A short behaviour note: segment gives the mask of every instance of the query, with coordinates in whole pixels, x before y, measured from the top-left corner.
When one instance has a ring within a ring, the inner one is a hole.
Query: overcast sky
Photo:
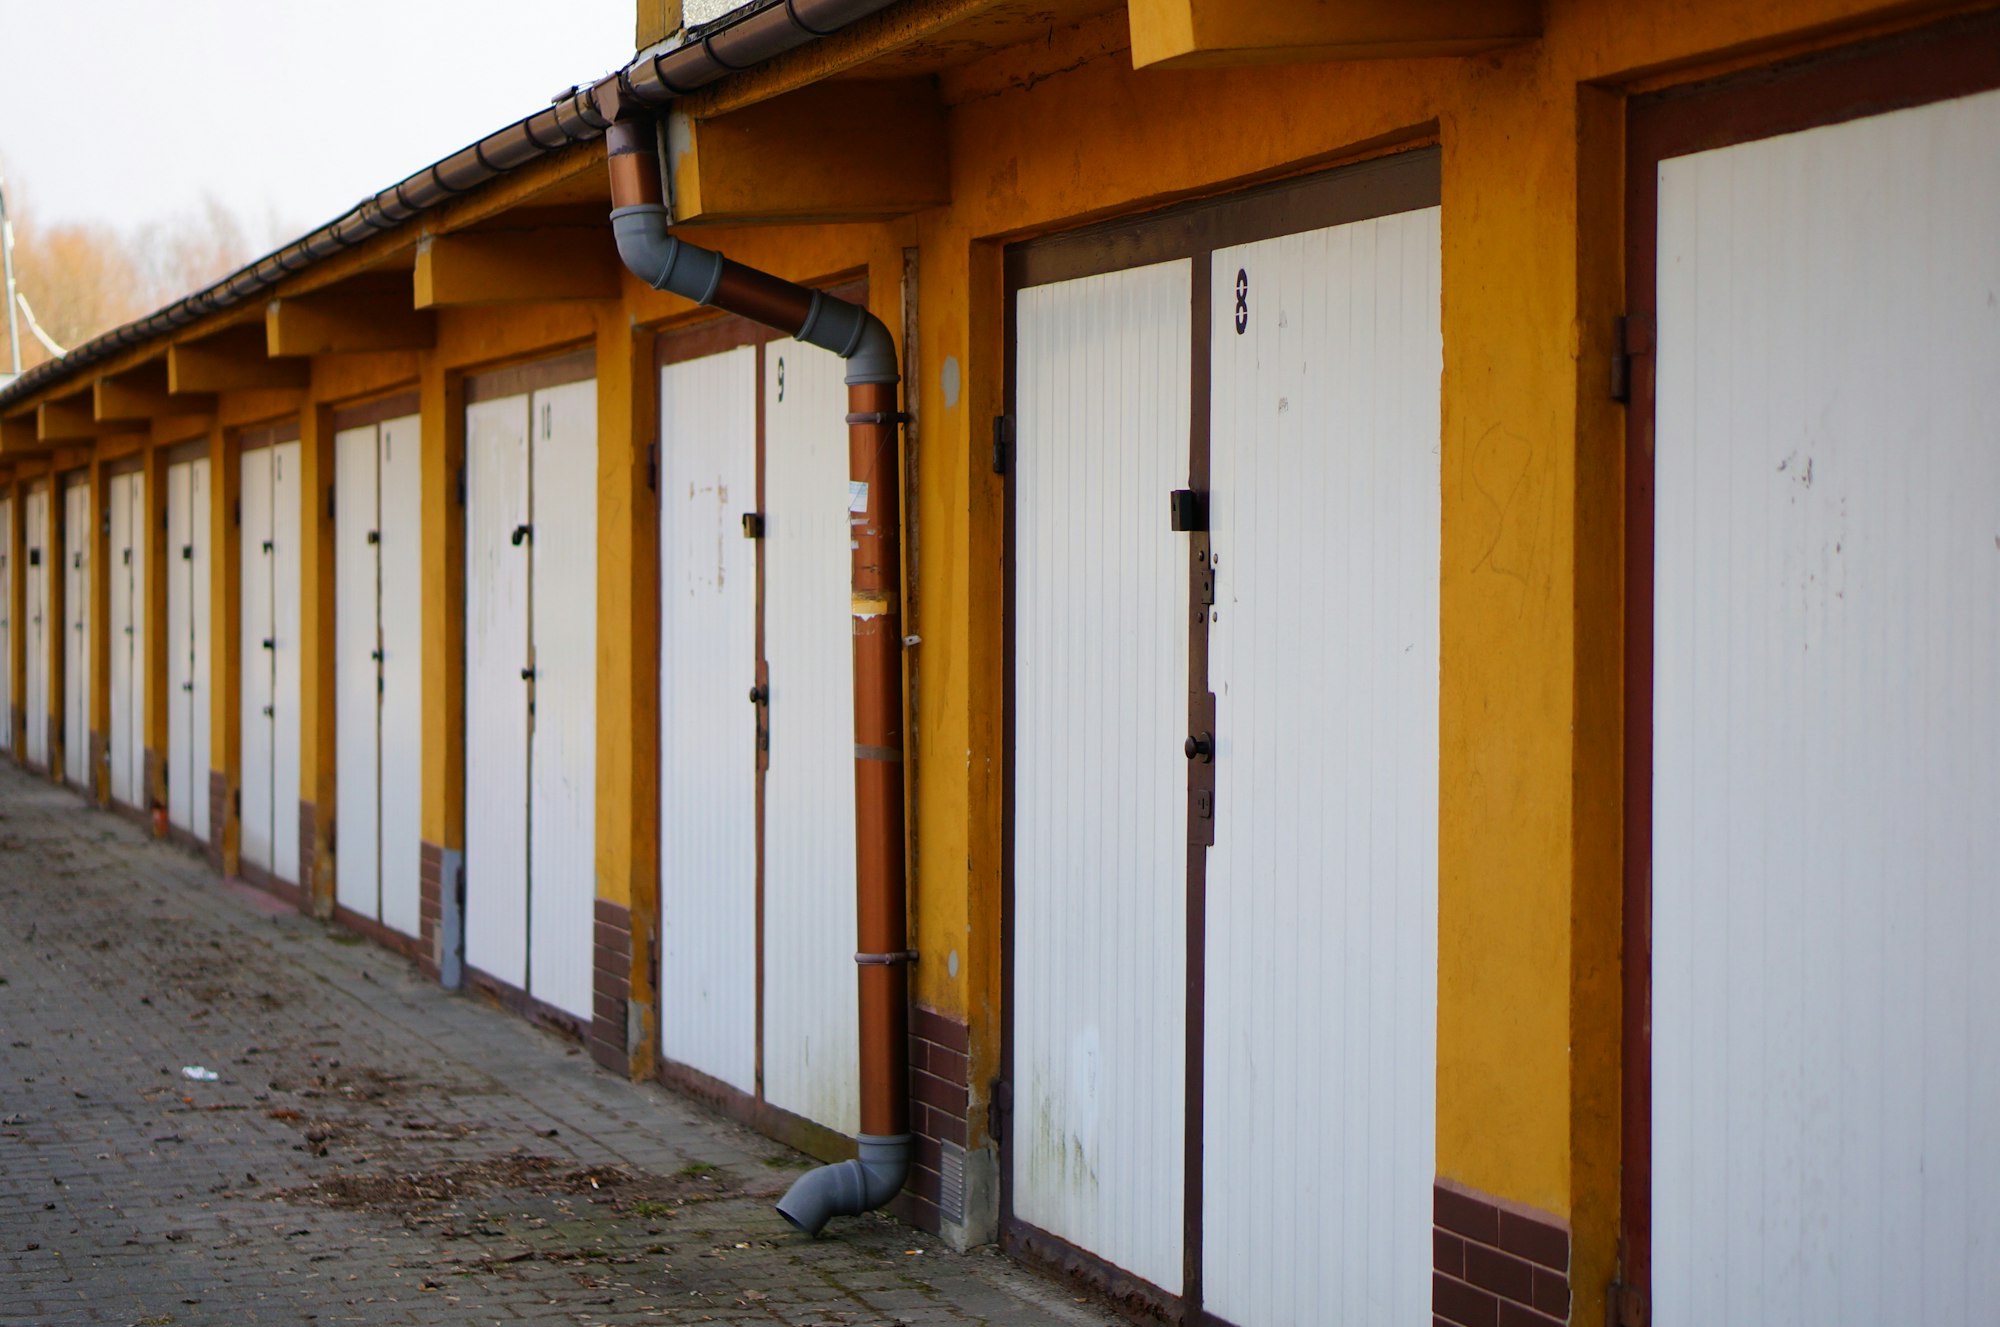
[[[250,241],[264,248],[326,222],[366,196],[548,103],[554,93],[620,66],[632,55],[634,0],[229,0],[11,0],[0,12],[0,169],[41,221],[104,221],[127,229],[193,210],[211,193],[242,218]]]

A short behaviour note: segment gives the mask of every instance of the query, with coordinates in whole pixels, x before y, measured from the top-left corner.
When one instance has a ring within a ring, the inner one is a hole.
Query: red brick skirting
[[[85,784],[94,801],[100,793],[100,776],[108,769],[108,740],[106,736],[93,731],[88,737],[89,766]],[[103,786],[107,789],[109,781],[107,777],[101,781]]]
[[[226,775],[220,771],[211,771],[209,790],[209,839],[205,847],[212,868],[219,874],[223,872],[224,860],[223,847],[228,819],[229,789]]]
[[[621,1075],[629,1075],[631,1059],[627,1042],[632,951],[630,909],[602,899],[595,900],[594,944],[593,1017],[588,1040],[590,1054],[600,1065]]]
[[[1438,1322],[1463,1327],[1549,1327],[1569,1321],[1571,1302],[1569,1279],[1570,1243],[1568,1229],[1548,1216],[1494,1199],[1441,1180],[1434,1187],[1434,1313]]]
[[[301,800],[298,811],[299,832],[298,845],[298,877],[302,894],[308,901],[312,897],[315,878],[316,856],[316,807],[312,803]]]
[[[443,849],[438,845],[423,841],[420,845],[420,950],[417,960],[432,977],[438,976],[441,970],[440,935],[442,916],[442,891]]]
[[[940,1230],[945,1144],[962,1150],[967,1142],[969,1032],[967,1025],[917,1004],[911,1008],[909,1038],[910,1119],[914,1140],[913,1164],[903,1196],[898,1200],[897,1215],[934,1234]],[[963,1221],[962,1165],[956,1181],[961,1187],[956,1208],[955,1220]]]

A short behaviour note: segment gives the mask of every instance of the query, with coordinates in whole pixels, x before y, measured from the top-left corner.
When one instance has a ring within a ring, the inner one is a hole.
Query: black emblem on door
[[[1236,277],[1235,290],[1235,330],[1238,335],[1245,334],[1249,322],[1248,301],[1248,282],[1246,269],[1239,269]]]

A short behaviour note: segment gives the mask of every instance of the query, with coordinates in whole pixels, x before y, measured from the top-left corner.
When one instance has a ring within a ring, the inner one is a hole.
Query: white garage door
[[[210,837],[211,650],[211,528],[213,519],[209,460],[200,458],[170,464],[167,469],[167,620],[166,643],[168,746],[165,775],[170,824],[205,842]]]
[[[412,937],[420,934],[421,685],[419,416],[409,415],[339,431],[335,436],[335,523],[336,899],[340,906]]]
[[[145,720],[147,679],[146,548],[149,523],[146,518],[146,475],[141,469],[113,475],[109,482],[110,521],[109,542],[109,637],[107,643],[110,701],[108,750],[111,798],[128,808],[147,809]]]
[[[596,743],[597,495],[596,385],[593,378],[470,403],[467,408],[467,769],[466,962],[477,970],[579,1018],[591,1019],[596,882],[594,805]]]
[[[1653,1321],[1662,1324],[1989,1324],[2000,1296],[2000,827],[2000,264],[2000,92],[1669,159],[1659,167],[1653,850]]]
[[[64,487],[63,552],[64,599],[63,676],[64,705],[61,743],[64,780],[87,793],[94,789],[90,759],[91,626],[94,524],[91,518],[91,487],[87,477],[76,477]]]
[[[302,491],[300,480],[300,446],[295,437],[241,453],[240,605],[241,731],[241,851],[243,859],[287,883],[298,883],[301,737],[300,606]]]

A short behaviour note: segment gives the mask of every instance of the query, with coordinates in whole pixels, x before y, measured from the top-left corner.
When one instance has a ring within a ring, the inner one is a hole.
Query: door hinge
[[[336,492],[334,486],[329,485],[327,490],[326,519],[330,522],[334,521],[336,516]]]
[[[241,787],[232,790],[231,803],[233,813],[239,817],[241,813]]]
[[[1631,390],[1631,362],[1634,357],[1651,353],[1653,346],[1653,319],[1648,315],[1628,315],[1614,318],[1610,384],[1611,399],[1620,403],[1629,403]]]
[[[991,467],[994,474],[1004,476],[1008,471],[1010,444],[1012,437],[1012,422],[1009,416],[999,415],[993,418],[991,448]]]
[[[1649,1327],[1650,1313],[1650,1297],[1644,1289],[1613,1281],[1610,1285],[1607,1317],[1613,1327]]]
[[[1215,602],[1215,583],[1213,559],[1210,550],[1210,542],[1205,534],[1191,542],[1191,569],[1192,585],[1191,590],[1194,606],[1194,617],[1198,621],[1205,615],[1201,610],[1212,607]]]
[[[646,478],[648,491],[657,491],[658,481],[658,443],[649,443],[647,453],[647,465]]]
[[[232,521],[235,526],[240,528],[241,524],[241,507],[240,500],[232,500]]]
[[[455,477],[456,495],[457,505],[462,508],[466,505],[466,482],[464,465],[459,465],[456,470]]]
[[[1006,1080],[996,1077],[989,1082],[988,1117],[988,1134],[996,1142],[1004,1141],[1012,1111],[1011,1086]]]

